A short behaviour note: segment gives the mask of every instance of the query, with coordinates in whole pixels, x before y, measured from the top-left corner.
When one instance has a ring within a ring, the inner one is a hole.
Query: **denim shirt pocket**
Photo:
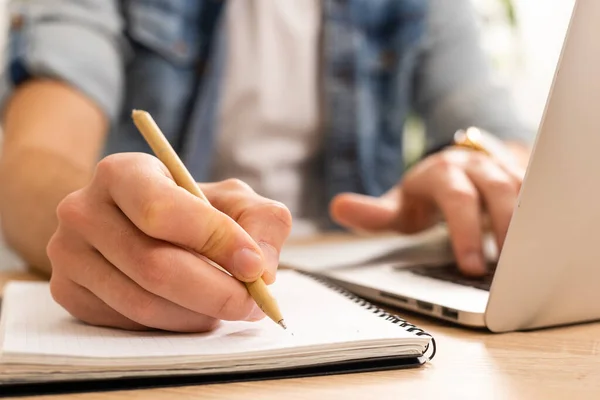
[[[125,6],[125,13],[128,17],[129,35],[136,44],[164,58],[168,61],[180,67],[189,67],[198,60],[202,44],[201,40],[199,16],[202,1],[172,0],[128,0]]]

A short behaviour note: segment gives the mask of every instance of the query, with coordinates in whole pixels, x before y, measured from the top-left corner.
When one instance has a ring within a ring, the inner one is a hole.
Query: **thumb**
[[[395,196],[389,196],[385,195],[379,198],[351,193],[344,193],[333,198],[330,207],[330,213],[333,220],[340,225],[350,229],[374,232],[388,230],[392,229],[399,213],[399,205]]]

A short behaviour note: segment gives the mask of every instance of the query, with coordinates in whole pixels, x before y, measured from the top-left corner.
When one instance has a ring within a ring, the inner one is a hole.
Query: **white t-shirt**
[[[290,209],[294,218],[293,234],[314,234],[318,205],[310,202],[319,201],[316,193],[321,187],[315,161],[321,146],[319,79],[321,8],[319,0],[234,0],[227,3],[224,18],[224,32],[227,38],[225,68],[223,79],[223,94],[218,115],[215,164],[212,180],[221,180],[234,177],[245,181],[260,195],[282,202]]]

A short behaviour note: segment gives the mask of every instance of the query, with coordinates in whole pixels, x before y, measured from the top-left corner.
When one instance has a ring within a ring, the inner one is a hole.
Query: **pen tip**
[[[283,319],[278,322],[278,323],[283,329],[287,329],[287,327]]]

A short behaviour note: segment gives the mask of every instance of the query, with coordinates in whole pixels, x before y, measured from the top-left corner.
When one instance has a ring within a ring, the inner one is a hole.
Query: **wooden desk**
[[[408,313],[398,312],[435,335],[439,351],[431,364],[419,369],[379,372],[321,377],[145,390],[39,397],[35,399],[106,399],[110,400],[131,399],[255,399],[321,399],[332,398],[355,399],[544,399],[600,399],[600,323],[545,330],[525,333],[494,334],[455,327],[417,317]],[[10,279],[32,278],[19,274]],[[0,274],[0,284],[9,277]]]

